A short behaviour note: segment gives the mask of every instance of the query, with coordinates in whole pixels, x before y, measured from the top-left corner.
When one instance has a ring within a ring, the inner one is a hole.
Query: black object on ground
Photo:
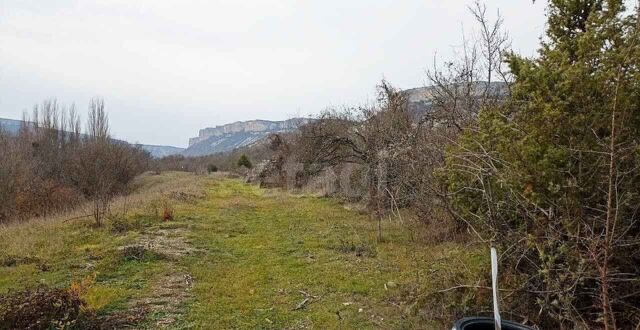
[[[456,321],[452,330],[495,330],[495,324],[493,318],[481,317],[468,317]],[[533,328],[513,322],[504,320],[501,322],[502,330],[533,330]]]

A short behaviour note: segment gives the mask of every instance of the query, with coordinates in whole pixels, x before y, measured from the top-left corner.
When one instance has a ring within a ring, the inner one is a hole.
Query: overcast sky
[[[208,0],[199,1],[136,0],[0,0],[0,117],[20,119],[22,111],[47,98],[56,97],[60,103],[74,103],[84,113],[89,99],[94,96],[103,96],[111,121],[112,134],[118,138],[140,143],[186,146],[189,137],[196,136],[199,129],[240,120],[260,119],[281,120],[292,116],[313,114],[329,106],[363,103],[373,98],[376,83],[383,77],[401,89],[424,86],[426,82],[425,70],[433,63],[434,56],[445,61],[460,43],[463,30],[470,34],[475,26],[467,8],[471,0]],[[486,0],[491,14],[499,9],[503,16],[515,50],[527,56],[533,56],[544,29],[544,1],[518,0]]]

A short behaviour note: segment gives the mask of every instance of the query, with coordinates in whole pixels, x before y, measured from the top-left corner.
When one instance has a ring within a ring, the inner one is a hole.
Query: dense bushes
[[[110,200],[117,194],[125,193],[129,182],[138,174],[147,169],[149,157],[147,153],[124,142],[111,139],[109,135],[108,120],[101,100],[93,100],[90,106],[85,135],[80,132],[80,120],[73,107],[67,109],[60,106],[54,101],[47,101],[35,108],[31,119],[25,116],[25,123],[17,135],[0,132],[0,222],[37,216],[46,216],[51,213],[70,209],[85,201],[91,201],[93,205],[91,213],[99,225],[108,209]]]
[[[625,15],[622,1],[552,1],[549,8],[549,21],[546,40],[536,60],[513,56],[508,59],[515,78],[512,101],[502,106],[486,108],[481,114],[477,130],[467,130],[448,156],[447,177],[454,204],[460,215],[484,238],[502,247],[502,262],[517,281],[518,294],[537,305],[536,314],[525,304],[516,307],[546,328],[630,328],[640,322],[640,314],[637,308],[640,297],[640,257],[637,253],[640,237],[639,215],[640,155],[640,35],[638,17]]]
[[[388,207],[394,193],[405,188],[401,179],[406,174],[407,164],[401,160],[413,129],[404,94],[383,81],[378,89],[379,102],[373,106],[344,109],[340,111],[327,111],[314,121],[302,127],[293,147],[293,156],[303,164],[303,171],[306,176],[318,174],[328,168],[337,169],[346,164],[354,164],[363,169],[365,182],[357,182],[367,188],[353,187],[350,177],[342,177],[339,185],[344,189],[363,192],[369,206],[379,217]]]

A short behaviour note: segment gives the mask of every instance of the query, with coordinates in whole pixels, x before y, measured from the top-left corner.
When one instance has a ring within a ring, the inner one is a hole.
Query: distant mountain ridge
[[[198,136],[189,139],[189,147],[181,153],[185,156],[200,156],[231,151],[237,148],[251,145],[263,139],[270,134],[274,133],[292,131],[312,120],[308,118],[295,118],[283,121],[254,120],[234,122],[229,124],[206,128],[199,130]],[[432,109],[436,88],[431,86],[408,89],[403,91],[407,99],[407,107],[412,116],[416,120]],[[506,90],[506,84],[498,82],[493,82],[489,85],[485,82],[480,81],[467,85],[458,85],[459,91],[462,96],[468,87],[470,93],[479,97],[485,92],[504,94]]]
[[[205,128],[200,130],[198,136],[189,139],[189,147],[181,153],[185,156],[200,156],[230,151],[242,147],[250,145],[268,136],[269,134],[292,131],[309,122],[312,119],[304,118],[293,118],[282,121],[255,120],[245,121],[241,121],[219,126]]]
[[[430,86],[422,87],[407,89],[402,91],[406,97],[408,110],[414,119],[420,118],[423,115],[431,110],[433,106],[434,97],[436,97],[435,93],[437,92],[436,87]],[[480,98],[485,92],[491,95],[506,96],[508,92],[507,89],[507,84],[503,82],[491,82],[490,84],[484,81],[479,81],[466,85],[458,85],[455,89],[448,86],[451,90],[457,90],[460,96],[464,95],[468,90],[470,94]]]
[[[251,145],[274,133],[287,132],[293,131],[302,125],[309,123],[313,119],[307,118],[294,118],[281,121],[259,120],[239,121],[228,124],[200,129],[197,136],[189,139],[188,149],[170,146],[147,145],[141,144],[140,146],[154,157],[159,158],[173,155],[194,156],[202,156],[231,151],[235,149]],[[432,109],[436,87],[429,86],[407,89],[403,91],[407,99],[407,107],[412,116],[416,120]],[[465,88],[470,88],[471,94],[479,97],[488,90],[491,94],[506,95],[507,91],[506,83],[493,82],[489,85],[485,82],[479,81],[468,85],[458,85],[461,96],[466,92]],[[23,121],[0,118],[0,127],[12,133],[17,133]]]
[[[137,144],[144,150],[150,153],[151,156],[155,158],[159,158],[171,155],[179,154],[186,149],[182,148],[170,146],[149,145],[141,144]],[[10,134],[14,135],[18,134],[23,123],[22,120],[9,119],[5,118],[0,118],[0,129],[5,131]],[[126,143],[124,141],[116,140],[121,142]]]
[[[264,138],[273,133],[284,132],[295,130],[299,126],[309,122],[310,119],[302,118],[295,118],[282,121],[253,120],[234,123],[201,129],[198,136],[189,139],[189,148],[183,148],[170,146],[139,144],[142,149],[150,153],[153,158],[160,158],[173,155],[196,156],[201,156],[230,151],[242,147],[250,145]],[[10,134],[17,134],[22,126],[23,121],[19,120],[0,118],[0,128],[6,131]]]
[[[22,120],[18,120],[10,119],[0,118],[0,129],[5,131],[9,133],[10,134],[17,134],[19,131],[21,127],[23,122]]]
[[[152,145],[140,144],[140,147],[144,150],[150,153],[152,157],[156,158],[160,158],[168,156],[181,154],[186,149],[181,147],[168,146],[160,145]]]

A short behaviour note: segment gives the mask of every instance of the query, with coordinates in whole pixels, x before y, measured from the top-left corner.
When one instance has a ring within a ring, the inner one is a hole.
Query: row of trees
[[[476,239],[500,247],[504,281],[513,292],[507,308],[544,328],[633,328],[640,323],[640,193],[640,45],[640,12],[630,12],[621,0],[550,0],[548,6],[547,32],[536,58],[526,58],[509,51],[508,39],[502,28],[502,18],[488,21],[485,7],[477,3],[471,10],[480,27],[476,38],[465,42],[460,58],[430,70],[432,106],[425,114],[413,114],[405,92],[397,90],[384,80],[378,88],[378,101],[369,106],[328,111],[301,128],[296,137],[281,141],[274,149],[278,175],[282,176],[283,162],[302,163],[302,171],[288,176],[311,178],[330,169],[353,168],[347,176],[334,176],[341,187],[350,186],[351,193],[356,190],[377,218],[402,206],[416,209],[424,222],[453,221],[455,231],[469,230]]]
[[[124,142],[110,139],[108,120],[102,99],[93,99],[90,104],[84,133],[81,131],[81,120],[74,106],[68,107],[61,106],[54,100],[46,101],[34,108],[32,116],[24,116],[23,124],[17,135],[0,131],[0,222],[33,217],[45,217],[51,213],[68,210],[91,200],[91,214],[99,226],[109,210],[110,201],[118,194],[126,193],[129,182],[138,174],[146,169],[150,158],[147,153]]]
[[[270,154],[269,150],[263,145],[255,144],[236,149],[228,152],[214,154],[210,155],[193,157],[186,157],[182,155],[174,155],[152,160],[150,166],[155,172],[168,171],[182,171],[198,173],[203,173],[212,172],[208,169],[214,165],[217,170],[226,171],[235,171],[242,167],[249,169],[253,166],[252,161],[261,161],[269,158]]]

